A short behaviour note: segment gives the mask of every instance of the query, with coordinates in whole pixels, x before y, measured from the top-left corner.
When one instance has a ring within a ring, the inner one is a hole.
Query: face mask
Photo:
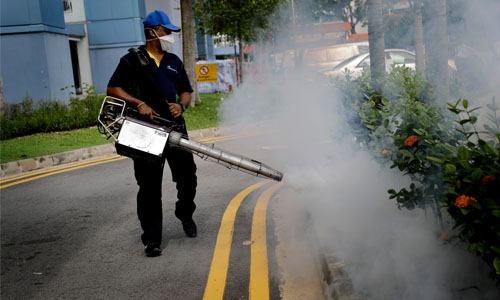
[[[168,35],[160,37],[157,34],[155,30],[153,30],[153,31],[159,40],[160,41],[161,49],[164,51],[168,51],[175,42],[174,36],[172,35]],[[152,40],[154,39],[149,39]],[[148,39],[147,41],[149,41]]]
[[[165,35],[167,36],[158,37],[159,41],[160,39],[161,49],[164,51],[168,51],[175,42],[174,36],[172,35]]]

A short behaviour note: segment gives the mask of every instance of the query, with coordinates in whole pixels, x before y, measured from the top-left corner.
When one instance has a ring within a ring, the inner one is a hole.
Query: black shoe
[[[191,220],[184,222],[182,222],[183,229],[185,233],[188,237],[193,238],[197,236],[197,227],[194,221],[191,218]]]
[[[145,246],[145,253],[147,257],[155,257],[161,255],[162,249],[161,251],[160,244],[156,243],[152,243]]]

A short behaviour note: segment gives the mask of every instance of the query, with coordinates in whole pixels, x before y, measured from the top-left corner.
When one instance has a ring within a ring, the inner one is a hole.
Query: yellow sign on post
[[[217,82],[218,80],[217,71],[218,73],[218,65],[216,64],[198,64],[200,65],[196,65],[196,74],[197,82]]]

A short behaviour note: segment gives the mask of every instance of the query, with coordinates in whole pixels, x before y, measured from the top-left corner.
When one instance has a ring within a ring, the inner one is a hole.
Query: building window
[[[72,5],[71,0],[63,0],[63,4],[64,12],[67,13],[71,13],[72,11]]]

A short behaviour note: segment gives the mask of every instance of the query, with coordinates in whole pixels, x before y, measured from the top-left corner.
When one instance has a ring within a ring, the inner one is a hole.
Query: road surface
[[[164,212],[163,255],[156,258],[145,257],[140,239],[141,232],[135,210],[136,187],[130,159],[117,157],[55,168],[48,173],[37,173],[1,185],[1,299],[138,299],[142,298],[163,299],[259,299],[323,299],[322,278],[313,234],[299,203],[289,200],[286,185],[226,168],[214,163],[197,159],[199,184],[196,202],[198,207],[194,217],[198,225],[198,237],[193,239],[185,237],[180,223],[174,216],[174,187],[167,167],[164,176]],[[228,141],[217,145],[224,149],[235,149],[235,144]],[[250,156],[240,148],[238,153]]]

